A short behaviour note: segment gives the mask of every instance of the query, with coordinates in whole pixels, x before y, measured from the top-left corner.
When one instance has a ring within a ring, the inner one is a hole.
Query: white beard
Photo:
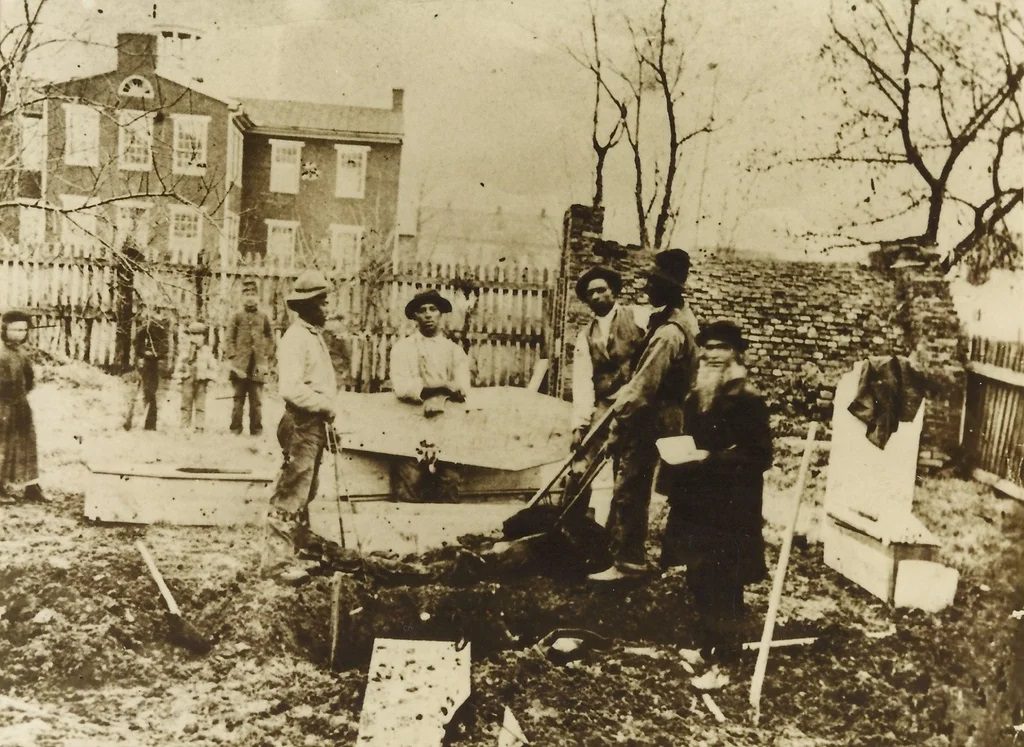
[[[700,413],[707,412],[725,384],[746,377],[746,369],[739,363],[734,361],[724,366],[710,366],[703,362],[699,366],[694,384],[693,391],[697,398]]]

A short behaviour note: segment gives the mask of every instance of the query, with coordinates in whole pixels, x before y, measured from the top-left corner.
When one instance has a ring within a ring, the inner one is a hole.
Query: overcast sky
[[[406,88],[406,137],[403,155],[402,216],[412,225],[417,202],[478,208],[561,213],[570,202],[589,201],[592,188],[592,153],[590,148],[591,78],[566,52],[587,40],[587,0],[218,0],[165,0],[156,5],[156,22],[198,26],[206,36],[194,66],[207,84],[232,95],[389,106],[391,87]],[[814,169],[781,169],[755,176],[747,169],[778,146],[805,153],[828,147],[838,105],[838,92],[824,84],[819,49],[829,34],[826,0],[734,0],[721,3],[691,3],[706,11],[678,32],[687,45],[690,70],[696,75],[685,100],[687,116],[702,115],[712,107],[728,123],[712,136],[694,139],[683,160],[683,215],[673,243],[684,246],[735,243],[743,248],[796,251],[785,231],[826,230],[842,218],[845,207],[861,199],[862,183]],[[99,46],[65,45],[36,71],[56,79],[111,69],[116,31],[141,29],[152,23],[153,2],[138,0],[52,0],[46,20]],[[629,152],[621,147],[609,162],[606,229],[614,238],[636,241]],[[608,48],[624,43],[623,15],[641,2],[604,3]],[[698,226],[697,205],[707,217]]]

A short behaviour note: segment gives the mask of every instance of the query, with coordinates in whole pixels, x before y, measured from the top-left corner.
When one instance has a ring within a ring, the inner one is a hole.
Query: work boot
[[[49,502],[41,490],[40,486],[36,483],[31,483],[24,488],[23,499],[26,502],[37,502],[42,503]]]

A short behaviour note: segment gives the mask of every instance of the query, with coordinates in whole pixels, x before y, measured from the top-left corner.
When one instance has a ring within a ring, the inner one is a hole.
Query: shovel
[[[140,539],[135,544],[159,590],[168,609],[167,618],[169,627],[167,637],[169,641],[199,655],[204,655],[210,651],[213,645],[211,641],[203,635],[187,621],[182,618],[180,610],[145,544]]]

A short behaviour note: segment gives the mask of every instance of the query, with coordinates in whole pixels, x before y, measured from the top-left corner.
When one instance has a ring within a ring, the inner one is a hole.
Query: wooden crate
[[[896,580],[899,564],[905,560],[937,560],[938,541],[922,523],[910,513],[878,518],[861,515],[850,509],[837,509],[828,511],[823,535],[825,563],[888,604],[894,603]]]

